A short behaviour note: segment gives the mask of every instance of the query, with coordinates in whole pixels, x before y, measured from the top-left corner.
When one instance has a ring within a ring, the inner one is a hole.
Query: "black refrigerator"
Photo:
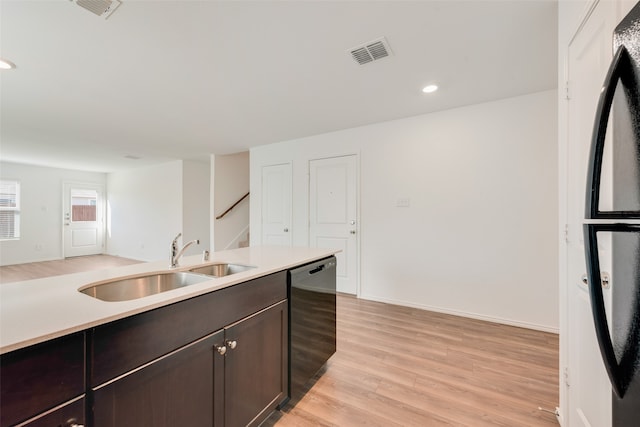
[[[600,350],[612,387],[612,426],[617,427],[640,426],[640,45],[640,1],[615,29],[613,36],[614,57],[604,82],[597,109],[588,168],[584,233],[587,272],[593,317]],[[608,313],[603,294],[605,268],[610,269],[611,299]]]

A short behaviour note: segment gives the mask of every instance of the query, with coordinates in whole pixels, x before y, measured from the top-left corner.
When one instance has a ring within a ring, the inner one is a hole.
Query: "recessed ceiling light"
[[[438,86],[434,84],[431,84],[426,86],[421,90],[425,93],[432,93],[438,90]]]
[[[0,69],[6,69],[4,70],[12,69],[16,68],[15,64],[7,60],[0,58]]]

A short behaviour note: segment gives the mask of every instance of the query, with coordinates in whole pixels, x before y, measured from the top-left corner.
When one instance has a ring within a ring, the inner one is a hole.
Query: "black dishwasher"
[[[305,391],[305,385],[320,369],[336,351],[336,256],[326,258],[288,271],[289,323],[289,368],[289,396],[293,399],[301,398]]]

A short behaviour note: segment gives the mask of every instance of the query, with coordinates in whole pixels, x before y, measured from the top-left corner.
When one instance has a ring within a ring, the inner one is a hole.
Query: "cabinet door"
[[[144,427],[206,426],[221,426],[223,413],[224,358],[218,353],[217,348],[223,345],[224,332],[222,330],[205,337],[138,368],[94,390],[93,413],[93,426],[125,427],[129,426]]]
[[[283,301],[226,328],[225,339],[227,350],[225,357],[225,427],[236,427],[260,424],[271,412],[280,403],[286,398],[288,377],[287,368],[288,364],[287,343],[287,302]]]
[[[0,427],[10,426],[46,412],[85,393],[85,334],[80,332],[4,354],[0,358]]]

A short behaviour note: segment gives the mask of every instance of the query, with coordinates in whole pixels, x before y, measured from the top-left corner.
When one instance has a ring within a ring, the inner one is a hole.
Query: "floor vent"
[[[106,19],[121,5],[121,1],[117,0],[71,0],[79,6],[97,15]]]
[[[363,65],[389,56],[392,54],[391,50],[386,39],[383,37],[353,48],[349,51],[351,56],[358,64]]]

